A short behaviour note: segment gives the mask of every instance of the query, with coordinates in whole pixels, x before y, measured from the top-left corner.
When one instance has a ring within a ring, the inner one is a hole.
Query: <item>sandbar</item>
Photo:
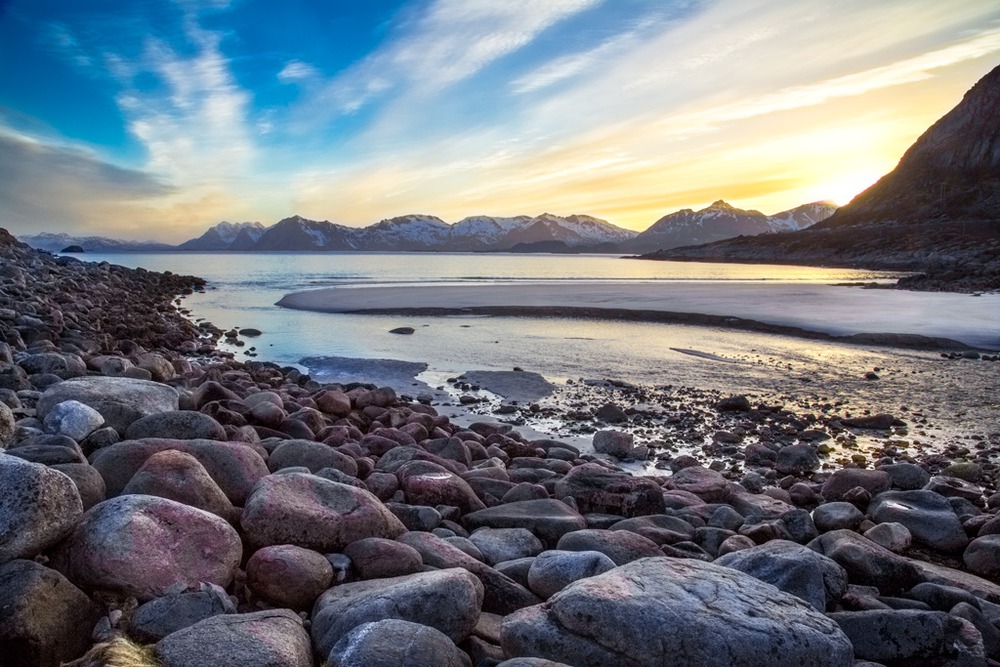
[[[572,282],[511,284],[354,286],[327,288],[287,294],[276,305],[288,308],[321,312],[417,315],[474,315],[551,317],[576,317],[698,324],[857,342],[928,348],[966,346],[985,349],[1000,349],[1000,294],[971,295],[796,283],[692,282]]]

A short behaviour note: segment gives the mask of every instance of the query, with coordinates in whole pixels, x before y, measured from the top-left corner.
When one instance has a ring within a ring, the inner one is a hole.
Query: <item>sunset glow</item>
[[[639,231],[678,208],[701,208],[718,199],[770,214],[818,199],[844,204],[894,166],[908,146],[1000,60],[1000,6],[991,2],[719,0],[715,1],[603,0],[430,0],[272,4],[257,0],[132,3],[13,0],[0,6],[0,224],[15,233],[66,231],[179,242],[220,220],[273,222],[293,214],[357,226],[408,213],[434,214],[450,222],[475,214],[587,213]]]

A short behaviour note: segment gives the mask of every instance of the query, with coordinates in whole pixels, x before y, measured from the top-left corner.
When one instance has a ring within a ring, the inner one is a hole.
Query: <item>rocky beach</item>
[[[4,232],[0,239],[0,607],[0,664],[99,666],[530,666],[651,665],[982,666],[1000,664],[1000,440],[995,423],[946,446],[917,448],[911,442],[927,424],[926,405],[890,412],[794,397],[778,402],[691,387],[651,388],[581,381],[563,388],[558,409],[545,403],[542,381],[525,371],[451,378],[451,391],[472,415],[449,418],[456,406],[366,383],[322,384],[296,369],[264,361],[238,361],[217,345],[228,331],[186,318],[183,296],[206,286],[199,278],[76,261],[31,250]],[[548,416],[567,422],[572,438],[535,437],[518,425]],[[967,350],[944,362],[996,369],[995,356]],[[490,386],[519,400],[494,403],[482,391]],[[251,346],[257,331],[229,330]],[[657,474],[631,474],[642,461]]]

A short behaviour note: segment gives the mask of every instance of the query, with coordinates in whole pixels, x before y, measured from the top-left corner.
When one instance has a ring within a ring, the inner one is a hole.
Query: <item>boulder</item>
[[[43,419],[54,406],[66,400],[76,400],[93,408],[101,414],[106,424],[123,434],[130,424],[145,416],[178,409],[178,394],[172,387],[155,382],[121,377],[86,376],[74,378],[49,386],[40,398],[36,408],[38,418]]]
[[[900,523],[909,529],[914,541],[937,550],[949,552],[960,550],[968,544],[968,538],[957,515],[948,500],[944,497],[928,490],[914,490],[912,491],[887,491],[873,498],[869,506],[869,514],[875,523],[893,522]]]
[[[431,506],[446,505],[458,508],[464,514],[487,508],[467,482],[458,475],[439,465],[428,461],[412,461],[401,466],[396,473],[408,503]]]
[[[83,511],[87,510],[106,499],[106,490],[103,478],[97,470],[87,463],[66,463],[48,466],[52,469],[56,470],[70,477],[76,486],[82,503]]]
[[[709,563],[660,557],[639,560],[567,586],[546,603],[518,611],[503,619],[501,641],[506,655],[530,655],[582,667],[616,665],[627,667],[674,664],[779,667],[805,664],[838,667],[851,667],[853,660],[853,647],[838,626],[806,603],[741,572]]]
[[[967,622],[943,612],[936,611],[877,609],[852,612],[837,612],[829,615],[843,630],[851,640],[857,659],[896,664],[926,664],[985,665],[981,635]]]
[[[859,468],[842,468],[831,474],[823,484],[821,494],[827,502],[841,500],[847,492],[856,487],[861,487],[873,496],[883,492],[889,490],[892,484],[892,480],[888,472],[881,470],[871,470]]]
[[[538,555],[544,550],[544,544],[530,531],[524,528],[495,528],[483,527],[476,530],[471,534],[469,539],[473,542],[483,555],[486,563],[492,566],[500,562]]]
[[[101,474],[105,481],[108,496],[112,497],[120,494],[128,483],[151,455],[164,450],[175,450],[189,454],[198,460],[235,506],[243,506],[249,493],[256,483],[268,473],[267,465],[262,455],[252,446],[246,443],[205,440],[179,440],[154,438],[150,439],[121,441],[99,450],[93,454],[91,463]]]
[[[460,642],[470,634],[478,621],[483,601],[484,588],[475,576],[460,567],[389,578],[342,584],[323,593],[314,605],[312,616],[312,642],[320,656],[328,655],[338,642],[355,628],[363,624],[392,618],[409,621],[435,628],[455,642]]]
[[[565,534],[557,543],[557,549],[567,551],[594,551],[602,553],[609,557],[616,565],[622,565],[642,558],[660,556],[662,552],[657,544],[648,538],[628,530],[585,529]]]
[[[306,440],[293,439],[284,441],[274,449],[268,459],[268,467],[272,472],[291,467],[304,467],[315,473],[325,468],[333,468],[355,478],[358,473],[358,466],[354,459],[328,445]]]
[[[837,600],[846,592],[848,584],[847,574],[842,567],[832,560],[796,543],[784,540],[774,540],[764,544],[724,555],[715,560],[715,564],[735,569],[755,577],[805,601],[821,612],[825,611],[830,602]]]
[[[628,517],[660,513],[664,512],[663,490],[652,478],[633,476],[626,473],[610,470],[598,464],[588,463],[575,467],[555,484],[554,494],[557,499],[572,497],[581,513],[610,513]]]
[[[18,559],[0,565],[0,663],[6,667],[56,667],[83,654],[90,645],[90,633],[101,614],[98,606],[61,574],[34,561]]]
[[[322,593],[333,584],[334,572],[330,563],[321,553],[288,544],[265,547],[254,553],[246,564],[246,577],[247,585],[255,595],[275,606],[301,611],[308,610]]]
[[[634,436],[628,433],[615,430],[603,430],[595,432],[592,442],[595,452],[602,453],[618,458],[628,458],[634,445]]]
[[[516,581],[464,552],[457,547],[437,536],[429,533],[409,532],[401,536],[398,540],[418,550],[425,565],[437,568],[461,568],[470,572],[479,579],[483,586],[483,611],[503,615],[510,613],[515,610],[541,602],[539,598]]]
[[[359,625],[342,638],[332,649],[326,659],[329,667],[426,667],[432,665],[436,667],[465,667],[470,665],[468,656],[457,648],[449,637],[433,627],[401,619],[385,619]]]
[[[0,400],[0,451],[9,446],[13,441],[16,428],[16,420],[10,407],[5,403]]]
[[[251,613],[214,616],[169,635],[155,645],[154,653],[165,667],[219,667],[225,665],[237,665],[244,667],[312,667],[314,663],[309,638],[300,618],[290,610],[276,609]]]
[[[74,481],[64,474],[40,464],[28,462],[15,457],[0,453],[0,563],[19,558],[31,558],[63,539],[71,532],[84,512],[80,496]]]
[[[877,470],[885,472],[889,475],[892,487],[901,490],[915,490],[923,488],[930,481],[930,474],[917,464],[905,462],[889,464],[877,467]]]
[[[969,571],[979,576],[995,581],[1000,580],[1000,535],[993,534],[978,537],[972,541],[964,551],[963,560]]]
[[[78,401],[68,400],[55,405],[45,416],[43,422],[44,429],[46,433],[65,435],[77,441],[82,441],[89,435],[104,424],[104,417],[95,409]]]
[[[823,532],[841,529],[853,529],[858,527],[865,517],[864,513],[851,503],[840,501],[835,501],[822,504],[812,511],[812,519],[818,531]]]
[[[383,538],[372,537],[354,541],[344,549],[344,554],[350,558],[354,574],[357,578],[362,580],[395,577],[423,571],[423,563],[420,553],[412,547],[397,541]]]
[[[700,466],[690,466],[677,471],[665,480],[666,488],[688,492],[697,496],[706,502],[712,503],[725,501],[728,497],[728,481],[719,472]]]
[[[210,512],[228,521],[234,521],[235,511],[231,502],[197,459],[192,455],[176,450],[163,450],[149,457],[121,492],[121,495],[139,494],[165,498]]]
[[[806,475],[819,469],[821,461],[814,445],[802,443],[785,446],[779,450],[775,462],[775,469],[782,474],[799,475]]]
[[[126,495],[105,501],[88,510],[61,548],[57,560],[69,579],[85,590],[108,591],[145,600],[161,595],[176,585],[197,586],[201,581],[225,586],[232,580],[241,559],[242,545],[238,534],[226,521],[212,514],[168,499],[143,495]]]
[[[909,589],[922,579],[917,567],[908,560],[889,551],[868,539],[850,530],[842,529],[826,533],[809,542],[807,547],[835,561],[845,569],[851,583],[877,587],[884,594],[891,595]]]
[[[543,599],[547,599],[570,584],[578,580],[604,573],[615,568],[616,564],[608,556],[596,551],[568,551],[550,550],[541,553],[533,561],[528,573],[528,583],[530,590]]]
[[[895,522],[887,522],[878,524],[864,532],[865,537],[886,549],[895,553],[903,553],[910,548],[912,541],[912,536],[909,530],[902,524]]]
[[[586,528],[587,524],[583,516],[563,502],[553,499],[539,499],[514,502],[492,507],[465,515],[462,520],[466,528],[473,531],[481,527],[500,528],[525,528],[548,544],[554,544],[566,533]]]
[[[143,417],[135,421],[125,430],[124,437],[129,440],[135,440],[147,438],[164,438],[180,440],[204,439],[211,440],[227,440],[226,431],[220,423],[208,415],[200,412],[188,410],[176,410],[163,412]]]
[[[247,540],[257,548],[270,545],[291,544],[323,552],[341,551],[353,541],[369,537],[395,538],[405,531],[403,524],[376,497],[366,490],[352,486],[330,481],[308,473],[290,472],[266,476],[259,481],[247,499],[241,519],[241,525]]]
[[[136,609],[129,625],[128,634],[137,641],[144,644],[155,643],[172,633],[195,624],[208,618],[222,614],[236,613],[236,607],[225,591],[217,586],[202,584],[198,590],[178,592],[172,592],[144,603]]]

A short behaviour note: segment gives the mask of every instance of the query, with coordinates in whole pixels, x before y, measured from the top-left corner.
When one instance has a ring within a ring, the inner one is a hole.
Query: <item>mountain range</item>
[[[505,252],[645,252],[744,235],[752,235],[806,227],[831,215],[837,207],[825,202],[817,202],[769,216],[758,211],[738,209],[721,200],[700,211],[685,209],[663,217],[642,233],[618,227],[606,221],[587,215],[559,216],[547,213],[532,217],[523,215],[512,217],[472,216],[452,224],[430,215],[409,215],[392,218],[361,228],[292,216],[267,227],[258,222],[219,222],[198,237],[175,246],[152,242],[136,243],[101,237],[76,237],[65,234],[40,234],[21,237],[23,241],[36,248],[58,252],[75,245],[88,252],[151,251],[402,251]]]
[[[974,291],[1000,289],[1000,91],[1000,66],[988,73],[967,92],[960,103],[926,130],[904,154],[895,168],[829,218],[800,231],[731,239],[699,246],[675,248],[643,256],[652,259],[819,264],[907,270],[918,272],[899,281],[904,287]]]

